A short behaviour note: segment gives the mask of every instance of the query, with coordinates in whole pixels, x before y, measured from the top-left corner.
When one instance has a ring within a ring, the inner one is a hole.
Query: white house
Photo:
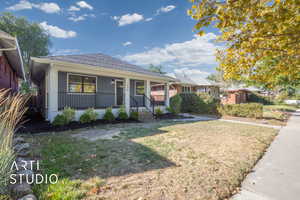
[[[151,83],[160,83],[168,86],[174,79],[165,75],[159,74],[106,55],[100,54],[87,54],[83,55],[77,55],[55,56],[39,57],[31,58],[31,80],[38,86],[39,94],[39,106],[46,119],[52,121],[55,117],[65,107],[75,108],[77,120],[86,108],[95,108],[102,118],[106,107],[113,107],[113,112],[116,113],[119,106],[124,105],[128,114],[131,109],[139,108],[142,110],[154,111],[153,107],[156,105],[153,99],[151,99]],[[169,87],[165,87],[165,100],[164,105],[159,104],[163,110],[169,105]]]

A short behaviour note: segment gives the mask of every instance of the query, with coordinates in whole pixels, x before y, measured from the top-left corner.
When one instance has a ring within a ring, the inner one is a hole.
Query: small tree
[[[42,29],[38,23],[29,22],[25,17],[17,17],[11,14],[6,12],[0,16],[0,30],[5,32],[18,38],[18,40],[23,60],[27,71],[29,66],[30,58],[31,57],[41,56],[45,56],[49,54],[49,49],[51,45],[50,38],[46,31]]]
[[[162,65],[156,66],[152,64],[149,66],[149,70],[153,72],[156,72],[162,74],[166,74],[166,72],[164,72],[163,67]]]

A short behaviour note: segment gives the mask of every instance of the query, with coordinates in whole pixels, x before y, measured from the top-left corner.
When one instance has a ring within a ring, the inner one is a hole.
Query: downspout
[[[24,69],[24,65],[21,52],[20,49],[17,37],[15,37],[16,46],[20,57],[21,66],[24,79],[25,82],[27,82],[25,73]]]

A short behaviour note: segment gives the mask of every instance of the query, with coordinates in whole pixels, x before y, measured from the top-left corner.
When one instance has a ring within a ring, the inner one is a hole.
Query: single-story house
[[[249,92],[247,89],[229,89],[227,90],[226,91],[226,95],[221,98],[221,103],[224,104],[234,104],[247,103],[247,96]]]
[[[197,77],[197,79],[194,79],[185,74],[174,74],[175,82],[171,83],[169,87],[169,96],[171,97],[177,94],[184,93],[206,93],[216,98],[219,98],[219,92],[220,90],[218,85],[210,81],[200,77]],[[155,100],[159,100],[163,99],[164,95],[164,85],[158,84],[154,84],[151,88],[151,95]]]
[[[0,31],[0,89],[6,88],[8,89],[9,88],[13,91],[18,91],[19,85],[19,79],[26,79],[25,74],[22,58],[18,43],[17,38],[10,35],[2,31]]]
[[[222,90],[225,95],[222,96],[221,101],[222,104],[234,104],[247,103],[248,99],[248,97],[252,92],[259,93],[264,92],[260,89],[255,87],[249,87],[235,86],[231,86],[231,87],[224,89],[222,89]]]
[[[100,54],[67,55],[63,56],[52,56],[31,58],[31,79],[38,87],[39,101],[40,108],[46,119],[52,121],[58,113],[66,107],[70,107],[76,109],[76,118],[78,119],[85,109],[90,108],[95,108],[102,118],[106,107],[113,107],[113,112],[116,113],[119,106],[124,105],[128,113],[133,109],[138,107],[145,110],[151,111],[156,104],[151,100],[150,95],[151,88],[150,87],[153,82],[163,84],[167,86],[174,80],[173,78],[157,73],[148,70],[112,57],[106,55]],[[169,105],[169,96],[166,94],[161,110]],[[166,87],[165,93],[168,94],[168,87]]]

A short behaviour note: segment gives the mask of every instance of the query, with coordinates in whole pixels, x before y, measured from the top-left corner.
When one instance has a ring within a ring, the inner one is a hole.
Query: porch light
[[[112,86],[115,82],[115,79],[112,79],[111,82]]]

